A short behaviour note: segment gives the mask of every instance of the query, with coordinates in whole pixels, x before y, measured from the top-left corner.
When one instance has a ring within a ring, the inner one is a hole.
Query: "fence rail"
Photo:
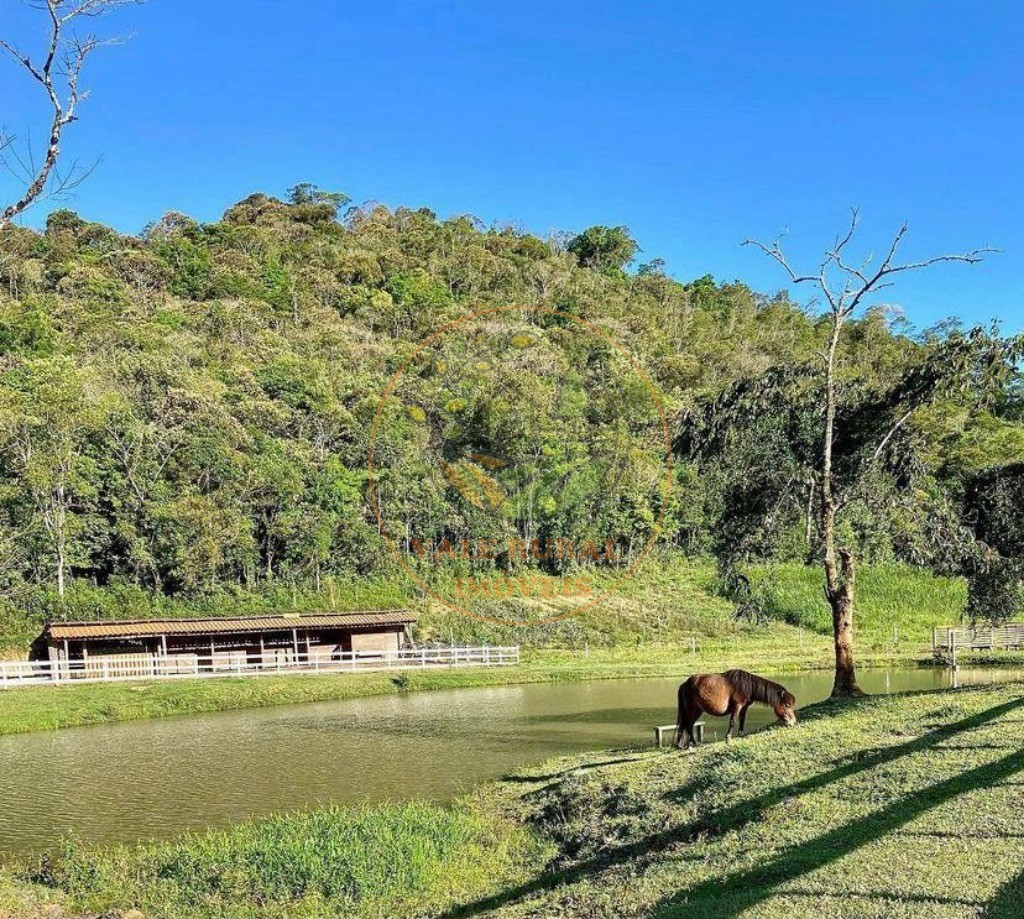
[[[294,660],[253,660],[243,652],[233,655],[159,655],[139,654],[99,657],[67,661],[0,661],[0,689],[26,685],[55,684],[70,682],[111,682],[183,678],[207,678],[290,673],[307,674],[357,672],[376,670],[421,668],[441,666],[514,666],[520,663],[519,646],[479,646],[475,647],[446,647],[382,651],[340,652],[328,658],[313,658]]]
[[[933,648],[934,652],[964,650],[1017,649],[1024,647],[1024,623],[1010,623],[1002,626],[982,627],[957,627],[937,628],[933,629]]]

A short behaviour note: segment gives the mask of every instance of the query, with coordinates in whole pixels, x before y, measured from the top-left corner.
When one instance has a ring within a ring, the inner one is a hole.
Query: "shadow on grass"
[[[983,915],[986,919],[1019,919],[1024,911],[1024,870],[1002,887],[986,905]]]
[[[987,787],[1024,770],[1024,750],[1019,750],[1003,758],[926,787],[886,806],[879,811],[851,821],[827,833],[786,849],[756,868],[734,874],[723,880],[703,883],[678,892],[655,907],[649,915],[659,917],[685,916],[691,919],[706,916],[724,919],[737,916],[750,907],[773,896],[781,886],[829,864],[903,826],[924,813],[955,797],[981,787]]]
[[[533,880],[503,892],[450,910],[441,919],[482,915],[519,899],[593,877],[636,858],[650,858],[673,844],[690,841],[705,833],[734,829],[757,820],[774,805],[786,799],[820,789],[899,758],[939,746],[952,735],[975,729],[1024,705],[1022,698],[992,707],[948,725],[943,725],[907,743],[873,751],[835,768],[791,784],[711,815],[713,819],[684,822],[630,843],[609,848],[593,858],[566,868],[546,871]],[[761,869],[682,891],[657,906],[657,915],[689,915],[698,901],[708,909],[708,916],[727,917],[772,894],[777,885],[817,867],[816,856],[824,864],[860,847],[866,842],[905,823],[922,812],[983,782],[1013,775],[1024,768],[1024,752],[1017,752],[1003,759],[917,793],[868,817],[788,850]],[[723,901],[727,893],[737,901],[734,908]],[[760,885],[754,890],[735,889],[749,884]],[[671,799],[686,797],[677,793]],[[739,901],[744,895],[753,899]]]

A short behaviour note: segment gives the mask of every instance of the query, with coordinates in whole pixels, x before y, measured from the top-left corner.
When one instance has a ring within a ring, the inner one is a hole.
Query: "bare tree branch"
[[[17,199],[0,210],[0,230],[45,195],[49,184],[51,194],[69,189],[81,179],[74,178],[74,169],[62,178],[56,170],[64,129],[78,119],[77,108],[89,95],[80,89],[80,78],[86,60],[100,46],[116,43],[116,39],[101,39],[91,33],[81,36],[72,31],[76,20],[98,17],[116,8],[140,0],[42,0],[31,5],[47,15],[48,38],[41,60],[22,52],[9,41],[0,38],[0,51],[19,65],[42,87],[50,111],[48,139],[43,158],[38,167],[33,167],[26,178],[24,191]],[[13,139],[4,135],[0,139],[0,151],[11,146]]]
[[[981,261],[985,255],[999,251],[990,247],[983,247],[956,254],[945,254],[914,262],[894,265],[894,260],[908,231],[908,226],[905,222],[895,234],[883,260],[873,272],[868,270],[871,259],[867,259],[858,267],[848,262],[843,255],[844,250],[854,237],[859,221],[859,211],[853,207],[849,227],[827,252],[816,273],[798,273],[790,264],[781,247],[781,235],[775,238],[770,245],[751,239],[744,240],[743,245],[755,246],[782,266],[793,284],[813,284],[829,305],[831,312],[845,318],[854,312],[867,296],[891,286],[892,282],[886,279],[895,274],[917,270],[946,262],[959,262],[973,264]],[[842,278],[841,286],[832,285],[828,277],[830,269],[836,269]]]

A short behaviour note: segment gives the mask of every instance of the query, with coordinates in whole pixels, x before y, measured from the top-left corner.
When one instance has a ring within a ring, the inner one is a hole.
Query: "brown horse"
[[[747,709],[754,701],[770,705],[783,725],[790,726],[796,723],[796,698],[781,685],[743,670],[735,669],[719,674],[703,674],[691,676],[679,686],[677,729],[675,737],[675,746],[682,749],[684,733],[689,737],[685,746],[696,746],[693,727],[703,711],[715,716],[730,715],[726,739],[731,739],[735,719],[738,713],[740,734],[744,734]]]

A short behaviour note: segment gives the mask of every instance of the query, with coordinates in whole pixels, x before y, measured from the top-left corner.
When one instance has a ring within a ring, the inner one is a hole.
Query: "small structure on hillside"
[[[35,655],[57,664],[99,658],[126,661],[136,658],[164,658],[160,673],[174,672],[167,665],[180,662],[182,672],[222,669],[236,664],[269,666],[336,661],[348,657],[398,652],[412,643],[409,630],[416,617],[404,609],[376,611],[334,612],[192,619],[166,619],[48,623],[34,645]]]

